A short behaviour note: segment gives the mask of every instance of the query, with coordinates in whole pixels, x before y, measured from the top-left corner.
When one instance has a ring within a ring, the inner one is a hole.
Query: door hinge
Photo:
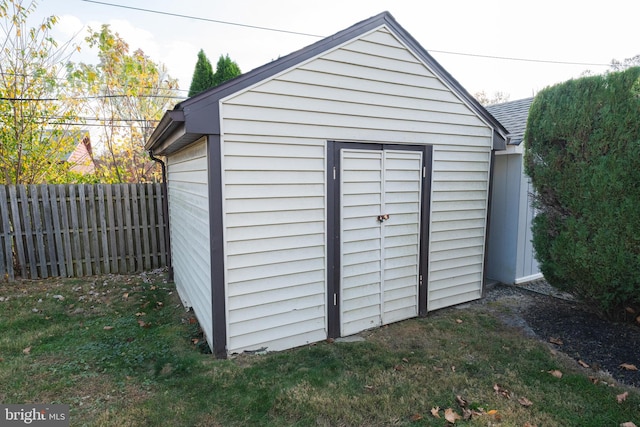
[[[333,295],[333,305],[336,306],[337,306],[337,295],[335,292]]]
[[[423,275],[419,275],[419,286],[421,287],[423,284]]]
[[[333,166],[333,178],[335,181],[336,177],[336,168],[337,167]]]
[[[423,178],[426,178],[426,166],[423,166],[422,175]]]

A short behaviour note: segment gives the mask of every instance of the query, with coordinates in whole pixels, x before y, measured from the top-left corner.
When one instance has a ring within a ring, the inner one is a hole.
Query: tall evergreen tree
[[[231,60],[228,54],[225,56],[221,55],[219,59],[217,64],[216,71],[213,77],[213,86],[219,85],[240,75],[241,71],[237,63]]]
[[[214,82],[214,75],[212,65],[202,49],[198,52],[198,59],[194,71],[188,95],[190,97],[202,92],[216,85]]]

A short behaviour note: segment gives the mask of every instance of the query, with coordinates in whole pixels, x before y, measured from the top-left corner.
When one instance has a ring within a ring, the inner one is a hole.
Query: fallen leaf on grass
[[[445,419],[449,422],[453,424],[458,420],[462,419],[462,417],[450,408],[445,409]]]
[[[460,396],[461,395],[457,395],[456,398],[457,403],[458,403],[461,408],[466,408],[468,405],[468,401]]]
[[[406,358],[402,358],[402,361],[406,363],[409,363],[409,360]]]
[[[460,324],[464,322],[463,321],[462,319],[456,319],[456,323]]]
[[[620,368],[631,371],[638,371],[638,368],[633,364],[623,363],[619,365]]]
[[[628,396],[628,392],[625,392],[616,396],[617,402],[620,403],[624,402]]]
[[[111,330],[115,328],[112,326],[105,326],[104,325],[103,330]]]
[[[124,300],[128,299],[129,295],[129,294],[130,293],[126,292],[124,293],[123,294],[123,299],[126,299]]]
[[[563,341],[559,338],[554,337],[550,337],[549,339],[549,343],[550,342],[557,345],[563,345]]]
[[[404,369],[402,365],[395,365],[394,367],[394,371],[402,371]]]
[[[498,411],[494,409],[487,412],[487,415],[491,416],[495,421],[500,422],[502,417],[501,418],[501,414]]]
[[[578,360],[578,364],[583,367],[585,368],[589,368],[591,366],[582,360]]]
[[[164,306],[164,303],[160,301],[156,302],[156,305],[161,308],[162,307]]]
[[[621,422],[620,427],[638,427],[632,422],[624,422],[626,423],[622,423]]]
[[[594,384],[598,384],[600,380],[597,378],[593,376],[590,376],[588,377],[590,381]]]
[[[198,338],[194,338],[191,340],[194,345],[198,344],[199,340]]]
[[[562,378],[563,375],[561,371],[557,370],[549,370],[551,371],[546,371],[550,374],[556,378]]]
[[[529,407],[533,405],[533,402],[526,398],[526,397],[522,397],[518,399],[518,401],[521,405],[525,407]]]
[[[136,318],[137,317],[140,317],[146,315],[146,313],[142,312],[139,312],[135,313]]]
[[[636,310],[632,307],[627,306],[626,308],[625,306],[625,311],[630,314],[635,314]]]
[[[422,419],[422,416],[419,414],[415,414],[410,417],[410,421],[414,422]]]
[[[30,346],[23,349],[23,354],[27,355],[30,354],[31,349],[32,347]]]
[[[455,373],[456,371],[456,367],[452,365],[451,367],[451,371]]]
[[[146,322],[141,319],[138,319],[138,323],[140,327],[147,328],[149,328],[151,324],[151,323]]]
[[[434,416],[436,418],[440,418],[439,411],[440,411],[440,407],[435,407],[433,408],[432,408],[430,412],[431,412],[432,416]]]
[[[506,398],[509,399],[510,397],[510,392],[506,389],[503,388],[497,384],[494,384],[493,388],[496,393],[496,394],[501,395]]]

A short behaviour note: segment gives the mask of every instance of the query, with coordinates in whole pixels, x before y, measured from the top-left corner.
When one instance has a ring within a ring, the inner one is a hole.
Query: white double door
[[[419,294],[421,209],[423,172],[423,155],[421,151],[398,150],[342,149],[340,155],[340,335],[346,336],[371,328],[417,316]]]

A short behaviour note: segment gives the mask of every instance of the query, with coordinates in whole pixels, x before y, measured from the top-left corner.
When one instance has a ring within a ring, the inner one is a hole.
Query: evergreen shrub
[[[535,192],[533,196],[538,213],[533,222],[533,243],[542,273],[550,283],[595,303],[604,311],[610,313],[624,305],[640,304],[640,66],[620,72],[571,80],[543,90],[535,98],[530,109],[525,136],[526,152],[525,156],[526,170],[531,178]]]

